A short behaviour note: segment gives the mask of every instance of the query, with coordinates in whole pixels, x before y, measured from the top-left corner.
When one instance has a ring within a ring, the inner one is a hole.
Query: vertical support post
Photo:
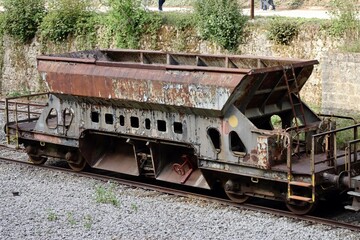
[[[345,160],[344,169],[345,171],[349,171],[349,147],[350,149],[349,143],[348,145],[345,149]]]
[[[254,19],[254,0],[250,0],[250,18],[253,19]]]
[[[30,120],[30,98],[28,95],[27,100],[27,110],[28,120]]]
[[[312,176],[315,172],[315,153],[316,151],[315,146],[316,148],[315,142],[315,138],[316,137],[312,136],[312,141],[311,156],[310,168],[312,169],[310,169]]]
[[[14,110],[15,115],[16,131],[16,149],[20,148],[19,147],[19,143],[18,139],[19,139],[18,122],[18,104],[19,103],[15,102],[15,112]]]
[[[10,140],[9,127],[8,128],[9,122],[9,105],[7,97],[5,100],[5,115],[6,131],[6,136],[7,144],[10,144]]]
[[[357,162],[357,143],[354,143],[354,162]],[[358,131],[356,125],[354,128],[354,140],[356,140],[358,135]]]
[[[315,138],[316,137],[312,136],[312,141],[311,156],[311,160],[310,164],[312,180],[312,201],[315,202],[315,187],[316,183],[315,182],[315,153],[316,151],[315,146],[316,148],[315,142]]]
[[[289,136],[287,136],[289,140],[289,143],[287,147],[287,160],[288,176],[288,199],[290,199],[290,197],[292,194],[291,190],[291,186],[290,182],[292,181],[292,167],[291,158],[291,154],[292,148],[291,150],[292,142],[292,138]]]

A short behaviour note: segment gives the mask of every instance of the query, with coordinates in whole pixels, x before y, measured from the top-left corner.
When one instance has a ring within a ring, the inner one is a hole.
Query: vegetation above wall
[[[143,7],[144,0],[100,0],[96,1],[88,0],[2,0],[6,12],[1,16],[0,34],[4,32],[23,44],[29,43],[36,35],[42,44],[46,45],[50,42],[56,44],[71,40],[75,40],[79,49],[100,47],[105,48],[113,47],[120,48],[141,48],[141,41],[145,38],[151,41],[151,49],[162,49],[159,45],[159,31],[163,25],[170,26],[177,30],[180,36],[188,36],[189,29],[198,37],[214,43],[225,51],[237,53],[239,44],[246,43],[247,36],[253,27],[263,28],[268,34],[268,39],[279,45],[290,45],[300,30],[306,29],[309,24],[321,25],[321,30],[327,32],[329,36],[345,39],[344,50],[359,52],[360,48],[358,41],[360,32],[359,21],[356,17],[358,13],[351,0],[330,0],[332,20],[310,20],[282,18],[266,18],[266,22],[260,18],[250,23],[242,13],[238,0],[194,0],[194,12],[152,12]],[[99,3],[107,7],[105,12],[98,12]],[[305,1],[291,0],[291,4],[301,4]],[[165,2],[169,4],[178,4],[175,0]],[[149,4],[156,4],[156,1],[149,1]],[[189,5],[192,1],[182,3]]]
[[[8,34],[23,43],[29,42],[33,38],[34,38],[39,26],[40,25],[45,14],[45,0],[34,0],[30,1],[26,0],[3,0],[2,4],[4,5],[5,12],[2,16],[1,32],[6,31],[4,32]]]
[[[198,28],[203,39],[212,41],[216,43],[225,49],[233,51],[236,51],[237,48],[242,39],[247,19],[244,15],[242,15],[240,7],[237,0],[199,0],[195,2],[195,12],[197,21]]]

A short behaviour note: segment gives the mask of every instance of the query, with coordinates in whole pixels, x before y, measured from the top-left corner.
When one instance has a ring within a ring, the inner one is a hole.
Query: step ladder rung
[[[348,205],[344,207],[345,209],[350,210],[357,212],[360,210],[360,207],[355,207]]]
[[[139,152],[135,154],[140,157],[142,157],[144,156],[145,157],[149,159],[151,158],[151,154],[143,153],[144,152]]]
[[[288,183],[291,184],[289,185],[304,187],[310,188],[312,185],[311,183],[303,182],[296,181],[292,181]]]
[[[154,171],[154,168],[150,166],[149,167],[145,166],[143,168],[144,171]]]
[[[155,174],[153,173],[144,173],[144,176],[149,177],[155,177]]]
[[[301,201],[308,202],[312,202],[312,198],[304,197],[302,196],[292,195],[288,197],[290,198],[289,199]]]
[[[346,193],[348,194],[348,195],[356,197],[360,197],[360,192],[352,191],[350,191]]]

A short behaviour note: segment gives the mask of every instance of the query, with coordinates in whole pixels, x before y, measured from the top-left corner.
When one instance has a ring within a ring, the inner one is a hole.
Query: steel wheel
[[[68,162],[68,164],[73,171],[79,172],[83,170],[87,167],[87,163],[84,158],[81,158],[80,162],[78,163],[72,163]]]
[[[226,194],[230,200],[236,203],[242,203],[246,202],[249,198],[250,197],[246,195],[241,193],[236,193],[228,191],[225,191]]]
[[[311,203],[299,201],[287,201],[285,202],[288,209],[292,212],[298,215],[304,215],[309,214],[315,210],[317,205],[317,202]]]
[[[44,164],[47,160],[47,158],[45,157],[38,156],[28,155],[29,159],[29,161],[35,165],[40,165]]]

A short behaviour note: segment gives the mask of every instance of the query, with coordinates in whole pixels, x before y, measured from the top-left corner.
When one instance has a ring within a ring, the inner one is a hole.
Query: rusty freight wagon
[[[80,171],[86,166],[137,176],[144,176],[158,180],[200,188],[211,189],[219,184],[231,200],[241,203],[252,197],[257,197],[283,201],[292,212],[303,214],[310,212],[321,198],[345,190],[352,190],[348,193],[354,197],[353,204],[347,208],[359,210],[359,163],[357,131],[359,124],[336,130],[335,122],[328,118],[321,118],[302,102],[299,92],[311,74],[316,61],[311,61],[262,57],[163,53],[155,51],[117,50],[96,50],[38,57],[38,68],[41,78],[48,87],[48,103],[38,118],[26,117],[20,121],[20,112],[13,122],[8,111],[6,128],[8,139],[15,134],[18,144],[23,144],[33,164],[43,164],[48,157],[64,158],[73,170]],[[351,138],[344,150],[338,150],[336,146],[336,135],[343,131],[351,131]],[[17,99],[7,99],[7,104]]]

